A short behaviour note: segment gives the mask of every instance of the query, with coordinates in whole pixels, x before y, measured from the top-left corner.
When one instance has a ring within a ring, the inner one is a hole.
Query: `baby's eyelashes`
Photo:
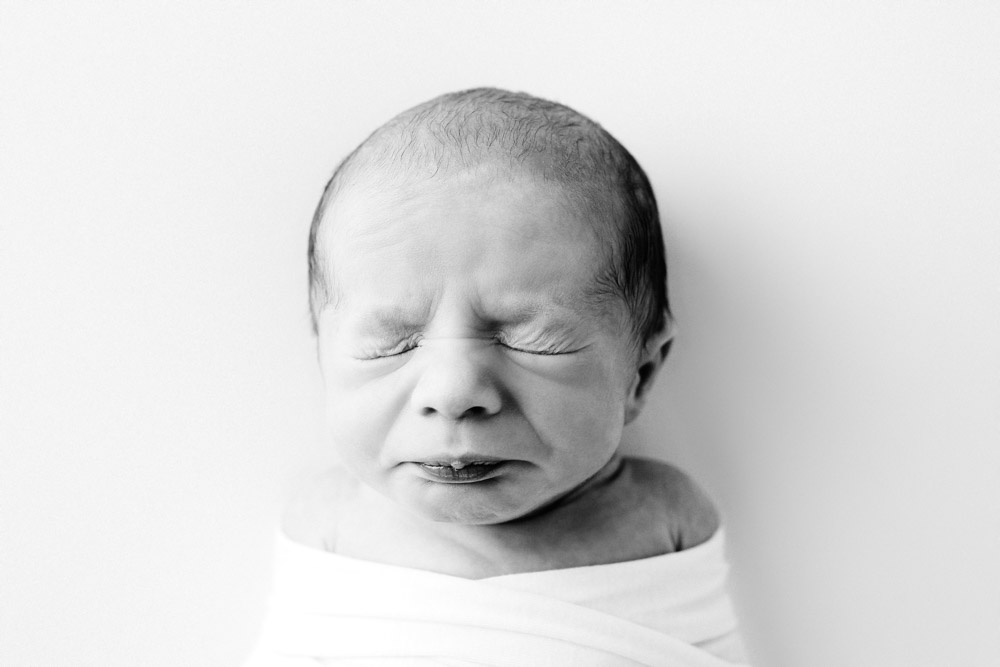
[[[353,356],[360,360],[375,360],[401,357],[428,343],[462,340],[477,341],[514,352],[538,356],[554,356],[567,355],[582,351],[587,345],[574,345],[566,341],[549,340],[543,337],[519,339],[502,333],[497,333],[474,338],[456,337],[428,337],[418,334],[397,341],[364,345]]]
[[[397,357],[402,356],[414,350],[419,344],[421,337],[418,335],[414,335],[395,342],[369,344],[362,347],[360,352],[354,356],[361,360],[373,360]]]
[[[505,340],[502,336],[498,336],[494,339],[499,346],[517,352],[541,356],[547,356],[566,355],[581,351],[583,347],[574,347],[565,343],[547,342],[529,341]]]

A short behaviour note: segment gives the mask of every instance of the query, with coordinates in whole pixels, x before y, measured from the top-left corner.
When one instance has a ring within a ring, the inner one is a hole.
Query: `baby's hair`
[[[388,178],[431,178],[444,173],[486,164],[510,172],[525,171],[563,186],[596,217],[595,230],[604,247],[605,265],[596,278],[596,294],[621,298],[630,314],[633,339],[640,347],[667,326],[670,318],[666,284],[666,261],[656,201],[646,175],[631,154],[600,125],[566,106],[526,94],[491,88],[480,88],[442,95],[402,113],[378,129],[340,163],[327,184],[312,221],[308,250],[311,318],[316,332],[319,312],[331,297],[330,277],[316,244],[327,207],[348,183],[361,181],[369,183]]]

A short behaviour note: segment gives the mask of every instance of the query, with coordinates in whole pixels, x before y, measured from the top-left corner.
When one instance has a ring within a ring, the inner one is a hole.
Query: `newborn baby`
[[[310,300],[324,382],[330,435],[344,465],[312,482],[285,514],[271,610],[251,664],[622,665],[723,665],[741,656],[724,586],[725,571],[718,516],[708,499],[684,473],[664,463],[621,454],[622,428],[638,415],[671,345],[672,328],[667,299],[664,251],[655,200],[647,178],[632,156],[599,125],[564,106],[520,93],[480,89],[444,95],[401,114],[382,126],[342,162],[325,189],[309,234]]]

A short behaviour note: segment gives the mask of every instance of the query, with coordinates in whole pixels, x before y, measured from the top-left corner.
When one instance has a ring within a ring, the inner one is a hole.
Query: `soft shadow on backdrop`
[[[0,657],[2,665],[236,666],[250,646],[263,608],[276,508],[303,472],[334,460],[323,439],[320,391],[306,309],[305,238],[311,212],[334,163],[388,116],[441,92],[485,84],[520,89],[568,103],[601,122],[634,153],[651,177],[664,212],[679,340],[648,412],[628,434],[631,449],[681,463],[716,495],[728,520],[739,602],[758,664],[788,666],[1000,665],[1000,351],[1000,190],[998,9],[985,3],[889,3],[848,8],[757,3],[343,2],[138,4],[6,3],[0,9]]]

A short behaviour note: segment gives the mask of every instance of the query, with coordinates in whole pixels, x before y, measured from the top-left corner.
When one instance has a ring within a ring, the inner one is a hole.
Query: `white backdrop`
[[[990,3],[872,3],[863,4],[573,2],[7,3],[0,4],[0,660],[6,666],[236,666],[252,642],[267,590],[270,534],[281,498],[300,474],[333,459],[322,438],[319,386],[306,308],[305,241],[311,212],[334,163],[390,115],[441,92],[481,85],[504,86],[563,101],[600,121],[634,153],[651,177],[665,215],[679,341],[648,412],[629,434],[630,447],[686,466],[717,497],[729,525],[739,603],[758,664],[787,666],[997,665],[1000,661],[1000,131],[1000,12]]]

